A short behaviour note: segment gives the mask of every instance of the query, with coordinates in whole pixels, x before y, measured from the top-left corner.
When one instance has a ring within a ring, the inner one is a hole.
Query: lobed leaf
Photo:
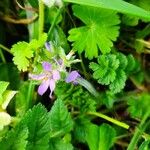
[[[119,61],[115,55],[113,54],[109,54],[107,55],[101,55],[98,59],[98,63],[100,64],[96,65],[95,63],[90,63],[90,67],[93,71],[94,69],[93,77],[99,81],[97,82],[104,85],[108,85],[114,81],[116,77],[116,70],[119,66]]]
[[[129,96],[128,105],[129,105],[128,110],[132,117],[142,118],[146,112],[150,112],[149,107],[150,103],[149,99],[150,101],[150,94],[148,93],[144,93],[144,92],[143,93],[136,95],[138,94],[134,95],[133,94],[130,98]]]
[[[73,49],[79,51],[77,52],[82,53],[85,49],[85,55],[90,59],[91,59],[98,56],[98,49],[100,49],[103,54],[108,53],[111,51],[111,47],[113,46],[113,41],[117,41],[116,40],[119,34],[119,28],[118,24],[120,23],[119,17],[117,16],[116,12],[105,10],[93,7],[79,6],[75,6],[73,7],[74,15],[84,22],[86,25],[78,28],[71,29],[69,32],[70,36],[69,34],[68,40],[75,43],[71,44],[73,45]]]
[[[14,65],[15,63],[20,71],[22,70],[23,71],[27,71],[27,67],[29,66],[29,59],[33,57],[33,50],[29,48],[29,47],[28,43],[24,42],[18,42],[17,44],[13,45],[13,47],[11,49],[12,53],[13,51],[14,59],[13,57]]]
[[[117,71],[117,75],[115,79],[109,86],[110,90],[114,93],[118,93],[119,92],[124,88],[125,84],[125,83],[127,79],[126,73],[122,70],[121,69]]]

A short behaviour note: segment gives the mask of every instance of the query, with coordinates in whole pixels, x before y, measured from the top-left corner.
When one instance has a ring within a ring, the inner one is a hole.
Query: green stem
[[[35,85],[34,85],[32,81],[28,81],[30,82],[28,88],[27,98],[26,98],[28,106],[26,107],[28,111],[29,108],[31,108],[32,104],[32,99]]]
[[[140,137],[140,136],[144,130],[145,128],[144,129],[145,123],[145,122],[149,116],[150,114],[150,112],[149,112],[145,113],[145,114],[138,128],[137,127],[133,137],[132,138],[130,143],[127,149],[128,150],[134,150],[138,141]]]
[[[39,0],[39,40],[42,34],[43,34],[44,24],[44,5],[42,1],[43,0]]]
[[[83,72],[84,76],[87,78],[88,78],[85,66],[84,65],[81,54],[79,54],[79,57],[81,61],[81,65]]]
[[[6,63],[6,60],[3,53],[1,49],[0,50],[0,56],[2,60],[3,63]]]
[[[10,54],[12,54],[11,50],[4,46],[5,45],[0,44],[0,48],[3,50],[4,50]]]
[[[117,120],[107,116],[101,113],[93,112],[89,112],[86,114],[93,115],[94,115],[104,119],[112,123],[117,125],[126,129],[129,129],[129,125],[125,123],[121,122]],[[133,149],[132,148],[132,150],[133,150]]]
[[[54,27],[55,27],[57,20],[61,13],[63,9],[63,7],[61,7],[58,11],[49,29],[48,34],[48,39],[49,39]]]

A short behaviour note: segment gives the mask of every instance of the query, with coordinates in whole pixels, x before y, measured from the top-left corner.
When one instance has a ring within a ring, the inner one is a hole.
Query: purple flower
[[[51,48],[51,44],[48,42],[45,43],[45,48],[49,51],[51,52],[52,51]]]
[[[41,80],[42,82],[38,88],[38,91],[39,95],[43,95],[47,90],[49,87],[50,89],[50,98],[52,98],[52,92],[54,91],[56,82],[57,81],[60,79],[60,75],[59,71],[55,70],[52,69],[52,65],[51,64],[47,62],[43,62],[42,65],[44,70],[43,73],[39,74],[40,75],[29,74],[29,77],[35,80]]]
[[[76,84],[77,84],[77,83],[76,79],[80,77],[81,77],[79,73],[76,71],[71,71],[67,77],[65,81],[66,81],[66,83],[74,82],[72,83]]]

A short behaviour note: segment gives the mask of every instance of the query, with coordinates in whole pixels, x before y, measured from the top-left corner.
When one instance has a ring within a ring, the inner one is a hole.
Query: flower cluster
[[[61,78],[61,72],[65,72],[67,75],[65,82],[68,83],[72,82],[73,84],[77,84],[77,83],[76,79],[80,77],[80,74],[76,71],[75,70],[70,72],[71,73],[67,73],[66,70],[65,62],[70,60],[74,53],[71,51],[67,56],[66,54],[64,59],[64,57],[57,60],[55,59],[54,58],[55,66],[54,68],[52,63],[51,65],[49,62],[43,61],[42,64],[43,71],[39,74],[29,74],[29,78],[34,80],[41,81],[41,83],[38,88],[38,93],[39,95],[43,95],[47,90],[48,88],[50,89],[50,93],[49,97],[52,98],[52,94],[55,88],[57,81],[59,81]],[[52,48],[51,44],[47,42],[45,45],[46,49],[50,52],[52,52]],[[72,62],[74,62],[73,59]]]

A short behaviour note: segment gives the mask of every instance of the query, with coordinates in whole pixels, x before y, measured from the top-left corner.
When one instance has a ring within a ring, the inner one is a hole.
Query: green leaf
[[[51,137],[55,137],[59,135],[62,135],[66,133],[71,131],[73,127],[73,120],[72,122],[71,116],[66,107],[61,99],[57,99],[54,104],[50,112],[49,113],[50,122],[51,132]]]
[[[47,111],[41,104],[35,105],[32,109],[27,112],[23,118],[20,123],[21,124],[25,125],[28,129],[29,133],[28,138],[27,150],[34,150],[32,149],[41,150],[47,150],[49,145],[48,144],[49,141],[50,127],[49,119]]]
[[[3,138],[0,142],[0,146],[1,150],[24,150],[26,149],[27,141],[28,133],[28,129],[23,126],[18,126],[14,129],[13,129],[7,133],[6,137]]]
[[[85,55],[90,59],[91,59],[98,56],[98,48],[100,49],[102,53],[109,53],[113,45],[113,41],[117,41],[116,40],[119,34],[119,26],[117,26],[120,22],[119,18],[116,13],[116,12],[101,9],[93,7],[79,6],[75,6],[73,7],[74,15],[83,21],[86,25],[78,28],[71,29],[69,32],[70,36],[69,34],[68,40],[72,42],[74,42],[73,45],[73,49],[78,50],[79,53],[83,52],[84,49],[85,51]]]
[[[3,99],[2,108],[5,110],[13,97],[14,97],[17,92],[17,91],[6,90],[3,94]]]
[[[16,112],[17,116],[23,116],[28,109],[32,107],[33,103],[33,98],[34,86],[35,86],[31,81],[29,82],[22,82],[21,87],[20,85],[19,90],[17,94],[16,93],[15,104]]]
[[[42,47],[45,43],[47,39],[47,37],[48,37],[46,33],[43,33],[38,41],[38,47]]]
[[[115,94],[111,91],[107,91],[102,93],[102,99],[101,97],[103,104],[104,104],[108,107],[106,108],[112,108],[114,103],[116,99]]]
[[[54,27],[53,31],[48,40],[53,41],[55,41],[56,44],[62,47],[65,51],[65,52],[69,52],[70,48],[69,50],[69,44],[67,43],[67,39],[65,34],[62,29],[63,28],[58,27],[60,26],[55,26],[57,27]]]
[[[13,52],[14,58],[13,57],[14,65],[15,63],[20,71],[22,70],[23,71],[27,71],[27,67],[29,66],[29,59],[33,57],[33,50],[29,48],[29,44],[25,42],[18,42],[18,43],[12,46],[11,51]]]
[[[140,145],[139,150],[149,150],[150,148],[150,141],[148,140],[146,140]]]
[[[17,92],[17,91],[6,90],[9,84],[9,82],[1,81],[0,82],[0,89],[1,87],[0,94],[0,107],[4,110],[6,110],[7,107],[10,102],[10,101],[14,96]]]
[[[50,138],[49,147],[50,145],[49,149],[52,150],[73,150],[73,147],[71,143],[66,142],[62,139],[58,138],[52,138],[51,140]]]
[[[74,130],[73,135],[73,139],[74,139],[82,143],[86,143],[86,138],[85,138],[88,131],[89,127],[91,124],[89,119],[88,119],[84,116],[79,116],[79,117],[75,119]]]
[[[128,64],[126,68],[126,71],[129,73],[133,71],[135,69],[139,68],[137,65],[137,63],[134,57],[133,58],[133,54],[132,56],[131,54],[127,56]]]
[[[107,124],[103,124],[99,127],[95,125],[90,125],[89,128],[87,135],[86,134],[86,139],[89,146],[90,150],[108,150],[112,147],[114,143],[114,139],[116,135],[116,134],[115,130],[109,125]]]
[[[132,95],[132,96],[128,98],[128,106],[129,104],[128,110],[132,117],[142,118],[144,116],[145,112],[149,112],[150,114],[149,104],[150,106],[150,94],[148,93],[142,93],[140,94]]]
[[[0,100],[2,97],[3,92],[4,93],[7,88],[9,84],[9,82],[1,81],[0,82],[0,89],[1,87],[0,92]]]
[[[150,20],[150,13],[147,11],[136,6],[122,0],[112,0],[114,1],[110,0],[62,0],[65,2],[70,2],[83,5],[93,6],[95,7],[108,9],[113,10],[126,14],[134,15],[139,17],[142,18],[146,18]]]
[[[118,60],[119,58],[119,68],[124,70],[127,66],[129,64],[128,61],[127,57],[123,54],[121,53],[117,53],[116,56]],[[131,56],[132,56],[132,55],[131,54]]]
[[[10,83],[9,86],[12,88],[10,89],[17,90],[18,90],[20,83],[20,75],[18,70],[16,66],[12,63],[7,63],[5,64],[0,64],[0,70],[2,73],[0,75],[0,80],[2,81],[6,81]],[[11,76],[10,74],[11,71]]]
[[[38,0],[28,0],[28,1],[32,7],[38,8]]]
[[[119,61],[116,56],[117,55],[111,54],[107,54],[109,55],[101,55],[98,59],[98,63],[99,63],[98,65],[94,63],[90,63],[90,68],[94,71],[93,75],[94,79],[96,79],[99,81],[97,82],[104,85],[108,85],[114,81],[116,77],[116,70],[119,66]]]
[[[127,25],[134,26],[138,24],[140,18],[138,17],[137,17],[130,15],[124,15],[123,18],[123,22]],[[139,1],[141,0],[130,0],[130,4],[131,3],[135,5],[144,9],[145,10],[150,11],[150,1],[145,0]],[[145,19],[142,19],[142,21],[146,22],[149,20]]]
[[[74,86],[74,85],[63,82],[58,82],[58,83],[55,89],[55,94],[57,97],[57,98],[62,100],[67,103],[71,104],[74,108],[78,110],[82,113],[84,113],[90,111],[95,111],[96,109],[96,102],[94,97],[88,92],[83,89],[83,87],[79,86]]]
[[[59,10],[59,8],[55,7],[49,7],[51,8],[47,7],[45,9],[45,23],[48,24],[52,24],[57,15],[57,14]],[[58,25],[62,20],[62,15],[60,14],[57,19],[56,22],[56,24],[54,25]]]
[[[118,93],[119,92],[124,88],[127,77],[125,72],[122,70],[118,70],[117,73],[117,75],[115,79],[109,86],[110,90],[114,93]]]
[[[98,59],[98,64],[91,62],[90,64],[90,68],[94,71],[93,76],[93,78],[98,80],[98,84],[99,83],[103,85],[109,85],[109,89],[110,89],[112,93],[117,93],[121,91],[124,88],[126,80],[127,80],[128,70],[128,65],[129,67],[129,71],[135,68],[135,66],[129,59],[133,57],[133,59],[131,59],[134,63],[134,58],[131,54],[131,57],[130,55],[126,57],[125,55],[121,53],[117,53],[115,56],[115,54],[111,54],[101,55]],[[131,62],[131,67],[130,65]]]

